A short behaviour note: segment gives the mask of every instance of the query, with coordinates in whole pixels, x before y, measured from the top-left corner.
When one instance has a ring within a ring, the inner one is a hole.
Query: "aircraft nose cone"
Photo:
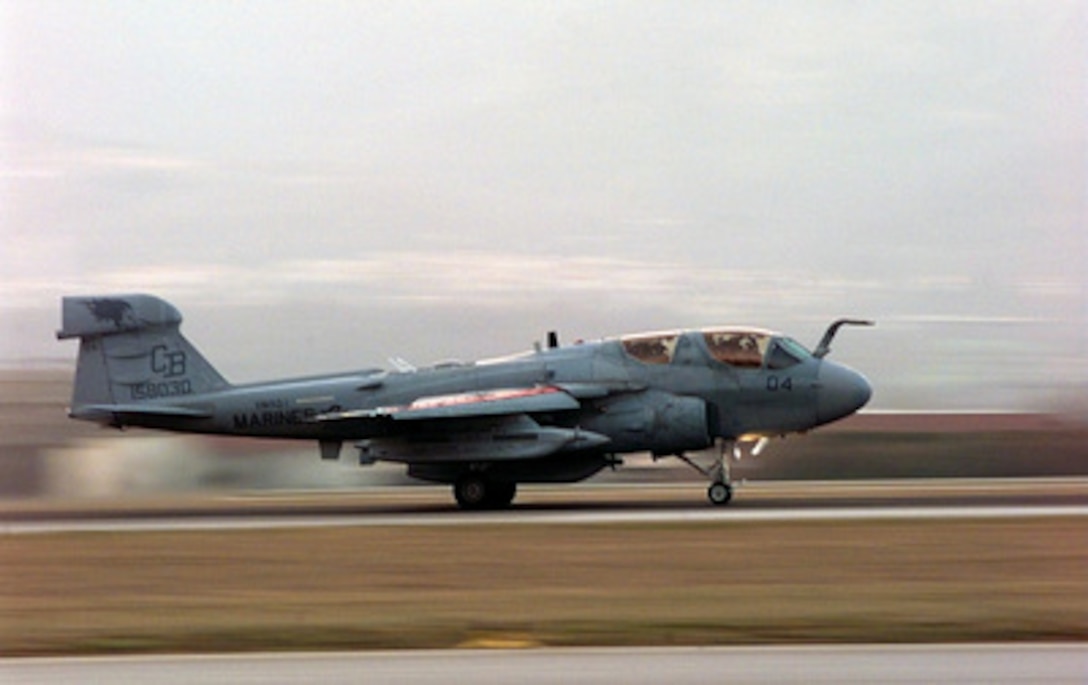
[[[832,362],[823,361],[818,376],[817,409],[817,419],[820,424],[828,423],[842,418],[854,413],[868,402],[872,394],[872,389],[866,378],[852,369]]]

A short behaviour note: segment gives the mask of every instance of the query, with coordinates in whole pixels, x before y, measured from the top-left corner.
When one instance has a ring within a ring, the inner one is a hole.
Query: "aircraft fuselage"
[[[815,354],[790,339],[761,329],[722,328],[642,334],[535,351],[498,360],[445,364],[424,369],[378,370],[241,385],[228,384],[179,331],[181,316],[170,304],[146,294],[108,298],[65,298],[62,336],[82,340],[70,416],[117,426],[137,426],[185,432],[319,441],[322,458],[337,458],[343,442],[358,448],[361,464],[382,460],[409,464],[409,475],[442,482],[487,481],[511,490],[517,482],[578,480],[615,461],[616,455],[641,451],[663,456],[703,450],[717,442],[801,432],[849,415],[866,403],[872,390],[859,373],[823,358],[838,323],[831,328]]]

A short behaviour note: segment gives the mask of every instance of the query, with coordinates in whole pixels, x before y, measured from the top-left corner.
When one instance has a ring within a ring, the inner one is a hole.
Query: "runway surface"
[[[734,503],[724,508],[707,505],[700,484],[680,485],[594,486],[524,488],[512,509],[495,512],[461,512],[447,500],[449,494],[437,488],[396,488],[346,493],[259,493],[179,499],[33,504],[0,508],[0,534],[19,535],[80,531],[97,532],[325,527],[334,526],[434,526],[507,524],[742,523],[750,522],[963,519],[1088,516],[1088,479],[950,480],[927,481],[829,482],[765,482],[739,485]]]
[[[171,684],[260,682],[265,683],[397,683],[412,685],[460,683],[541,685],[546,683],[683,685],[712,682],[763,684],[806,683],[851,683],[1033,685],[1083,684],[1088,681],[1088,644],[995,644],[985,645],[831,646],[775,647],[558,649],[515,651],[421,651],[358,653],[325,653],[168,656],[108,658],[0,659],[0,681],[18,683],[94,682]]]

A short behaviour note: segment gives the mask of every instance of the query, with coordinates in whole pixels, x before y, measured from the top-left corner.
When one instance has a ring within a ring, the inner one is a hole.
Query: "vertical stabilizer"
[[[129,405],[160,400],[180,399],[186,396],[210,392],[228,387],[228,383],[180,332],[181,314],[174,306],[159,298],[149,295],[136,294],[96,297],[62,297],[62,328],[56,335],[61,339],[79,337],[80,345],[72,402],[73,410],[86,405]]]

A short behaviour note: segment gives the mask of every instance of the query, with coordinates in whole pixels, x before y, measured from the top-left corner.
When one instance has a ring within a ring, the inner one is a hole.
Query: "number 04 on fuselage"
[[[619,455],[636,452],[679,457],[709,478],[711,502],[724,505],[732,497],[727,459],[741,440],[760,439],[805,431],[853,414],[871,398],[870,385],[860,373],[824,358],[840,326],[869,322],[845,319],[833,323],[813,353],[789,337],[756,328],[726,327],[639,334],[560,347],[553,334],[548,347],[505,358],[416,369],[400,363],[396,370],[370,369],[356,372],[240,385],[229,384],[180,332],[181,313],[168,302],[148,294],[63,298],[61,338],[79,338],[80,344],[70,417],[118,427],[134,426],[186,432],[317,441],[322,459],[338,459],[345,442],[357,449],[360,464],[388,461],[406,464],[409,476],[452,485],[458,504],[467,509],[509,506],[519,483],[575,482],[620,462]],[[708,466],[690,457],[717,443],[723,446]]]

